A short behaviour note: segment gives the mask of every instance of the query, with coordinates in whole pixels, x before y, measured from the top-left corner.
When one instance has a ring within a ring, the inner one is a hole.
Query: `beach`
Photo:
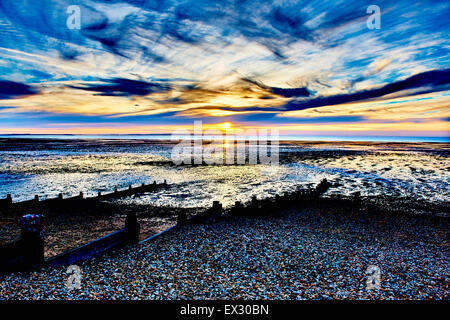
[[[27,273],[18,273],[0,276],[0,298],[6,299],[227,299],[449,299],[449,255],[448,220],[439,222],[417,217],[403,217],[366,215],[350,219],[345,212],[338,213],[332,208],[310,206],[306,208],[287,208],[265,218],[242,218],[230,217],[214,223],[188,225],[176,228],[152,240],[114,252],[81,264],[82,278],[80,289],[69,291],[66,286],[67,276],[66,267],[46,268]],[[371,264],[380,268],[380,289],[367,289],[367,269]]]
[[[130,139],[74,139],[69,137],[55,139],[32,139],[0,138],[0,187],[1,197],[12,194],[13,203],[32,199],[37,194],[41,200],[58,197],[60,193],[64,198],[76,196],[82,191],[85,197],[95,197],[99,192],[106,193],[134,186],[167,180],[168,187],[150,192],[143,192],[126,197],[102,200],[86,206],[35,207],[21,208],[0,207],[0,244],[16,240],[19,236],[18,220],[22,214],[37,213],[45,215],[46,257],[50,257],[89,242],[123,227],[127,212],[135,212],[141,224],[141,240],[175,224],[178,213],[183,212],[188,215],[195,215],[210,207],[216,199],[228,210],[237,201],[246,204],[254,195],[259,199],[270,198],[301,188],[313,187],[324,177],[333,185],[322,197],[339,200],[349,199],[356,190],[361,193],[363,209],[370,212],[417,215],[446,215],[450,214],[448,185],[450,181],[448,155],[449,147],[447,143],[354,142],[298,141],[280,141],[279,165],[195,165],[176,166],[171,163],[170,155],[175,142],[166,140]]]
[[[80,206],[48,208],[38,208],[30,210],[12,209],[0,218],[0,245],[20,239],[19,217],[23,212],[45,212],[44,228],[45,240],[45,257],[49,258],[80,246],[103,236],[124,228],[126,215],[130,212],[136,213],[141,228],[140,239],[142,240],[175,225],[178,214],[182,212],[188,216],[196,215],[196,209],[157,207],[150,205],[139,205],[98,202]]]
[[[159,308],[166,315],[219,317],[249,314],[274,318],[291,306],[300,317],[301,304],[273,300],[450,300],[450,79],[449,22],[450,1],[273,1],[259,0],[219,1],[168,0],[98,1],[83,0],[0,1],[0,300],[184,300],[163,303],[147,301],[151,313]],[[252,300],[241,305],[227,300]]]
[[[118,250],[79,264],[83,273],[82,289],[69,292],[66,287],[66,267],[44,268],[33,271],[8,274],[0,276],[0,298],[5,299],[449,299],[449,241],[448,143],[305,142],[291,141],[280,143],[280,165],[192,165],[176,166],[169,163],[173,142],[140,140],[17,140],[5,139],[0,145],[2,193],[12,193],[14,202],[32,199],[36,192],[42,200],[58,197],[59,192],[65,199],[83,192],[86,198],[95,199],[97,194],[167,179],[167,187],[146,192],[138,192],[129,196],[85,201],[75,206],[59,204],[47,206],[44,201],[30,206],[13,205],[0,208],[0,245],[20,238],[18,222],[22,214],[35,213],[44,214],[45,259],[53,257],[123,228],[127,213],[136,214],[141,230],[140,241],[162,232],[157,238]],[[267,216],[261,215],[250,218],[230,216],[230,210],[238,200],[246,206],[252,197],[270,199],[300,189],[314,187],[325,177],[330,183],[330,188],[322,194],[319,202],[272,207]],[[176,225],[178,213],[192,218],[211,207],[213,201],[220,201],[224,209],[224,217],[215,222],[177,226],[166,233],[164,231]],[[380,289],[367,289],[368,266],[380,268]],[[356,191],[361,193],[360,209],[356,215],[348,204]]]

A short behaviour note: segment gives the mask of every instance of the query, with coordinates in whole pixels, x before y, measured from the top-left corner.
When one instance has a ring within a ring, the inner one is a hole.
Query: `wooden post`
[[[276,205],[280,205],[281,203],[281,199],[280,195],[276,194],[275,197],[275,203]]]
[[[130,243],[138,243],[139,241],[140,229],[140,225],[137,220],[136,214],[133,212],[131,212],[127,214],[125,222],[125,228],[127,229],[128,233],[128,238]]]
[[[270,199],[271,198],[266,198],[261,200],[261,214],[263,215],[267,215],[276,212],[277,210],[274,211],[272,207],[272,203]]]
[[[290,194],[288,192],[284,192],[283,197],[284,204],[287,204],[285,203],[289,202],[290,198]]]
[[[213,201],[213,208],[217,211],[221,211],[222,209],[222,204],[218,201]]]
[[[178,213],[177,221],[177,225],[183,225],[187,223],[187,217],[185,212],[182,212]]]
[[[26,269],[39,265],[41,265],[44,261],[44,247],[43,224],[43,215],[28,214],[23,216],[20,221],[21,235],[21,241],[23,245],[23,252],[24,256],[23,267]]]
[[[353,194],[352,205],[352,215],[357,216],[359,212],[361,202],[360,195],[360,191],[358,191]]]
[[[317,185],[315,190],[317,194],[321,194],[324,193],[330,188],[331,184],[326,178],[323,178],[319,184]]]
[[[217,218],[215,217],[220,217],[222,212],[222,204],[218,201],[213,201],[213,204],[211,209],[212,215],[212,217]]]
[[[232,210],[232,214],[237,216],[242,214],[243,210],[243,206],[241,202],[240,201],[236,201],[234,206]]]
[[[306,192],[305,196],[307,201],[310,202],[311,198],[311,191],[309,187],[306,191]]]
[[[6,200],[8,204],[12,204],[12,198],[11,194],[7,194]]]
[[[302,203],[302,199],[301,190],[299,189],[298,188],[295,194],[295,199],[296,205],[300,205]]]
[[[249,211],[250,216],[257,216],[258,214],[259,205],[256,195],[252,196],[251,201],[249,208],[250,212]]]

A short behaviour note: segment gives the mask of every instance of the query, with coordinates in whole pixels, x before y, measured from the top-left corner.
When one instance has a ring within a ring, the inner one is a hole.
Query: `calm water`
[[[363,195],[387,194],[444,203],[449,201],[450,165],[448,155],[449,145],[445,143],[438,144],[424,143],[418,144],[336,143],[314,143],[298,142],[280,145],[280,165],[189,166],[155,165],[152,161],[170,160],[173,145],[160,141],[143,141],[141,137],[134,140],[97,140],[93,138],[82,141],[67,140],[31,141],[24,143],[3,140],[0,144],[0,198],[12,193],[14,201],[29,200],[37,193],[42,198],[55,197],[61,192],[65,197],[75,195],[82,191],[88,196],[96,195],[98,191],[109,192],[116,188],[125,188],[131,185],[166,180],[172,185],[170,189],[155,193],[145,194],[119,200],[124,202],[145,203],[186,207],[210,206],[213,200],[220,200],[226,207],[238,200],[247,202],[253,195],[262,198],[291,190],[299,186],[315,185],[324,177],[339,185],[329,192],[341,195],[347,195],[356,190],[361,190]]]

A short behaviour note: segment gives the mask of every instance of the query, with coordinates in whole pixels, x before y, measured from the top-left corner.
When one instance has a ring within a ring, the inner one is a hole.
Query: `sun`
[[[231,127],[231,123],[227,122],[226,122],[222,124],[223,129],[229,129]]]

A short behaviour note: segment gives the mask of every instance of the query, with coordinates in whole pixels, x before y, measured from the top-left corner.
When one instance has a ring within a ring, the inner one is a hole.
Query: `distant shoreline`
[[[191,137],[185,136],[173,136],[161,134],[162,135],[72,135],[0,135],[0,143],[5,142],[24,141],[24,140],[45,142],[56,141],[65,141],[69,142],[82,141],[133,141],[156,142],[161,143],[174,143],[180,140],[185,139],[197,140],[201,138],[196,136]],[[401,143],[410,144],[431,143],[450,144],[450,137],[347,137],[337,137],[333,138],[327,137],[302,137],[280,136],[279,143],[316,143],[320,144],[327,143],[340,144],[338,143],[357,144],[365,143],[368,144],[382,144]],[[208,137],[204,136],[203,140],[207,141],[216,140],[226,140],[226,136],[220,137]],[[252,140],[245,137],[238,137],[232,140],[238,141],[241,140]]]
[[[322,135],[312,136],[280,135],[279,140],[283,142],[291,141],[296,142],[356,142],[405,143],[450,143],[450,136],[446,137],[410,136],[330,136]],[[177,139],[187,138],[188,136],[165,134],[108,134],[102,135],[80,134],[1,134],[0,139],[19,139],[42,140],[67,140],[71,141],[76,140],[147,140],[162,141],[166,140],[173,141]],[[248,137],[237,135],[236,140],[248,139]],[[190,139],[198,139],[201,137],[191,135]],[[205,140],[212,138],[208,136]],[[225,135],[221,136],[225,139]]]

